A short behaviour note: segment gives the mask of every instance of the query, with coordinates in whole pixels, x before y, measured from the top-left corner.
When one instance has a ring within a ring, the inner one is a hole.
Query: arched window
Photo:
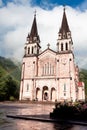
[[[42,75],[44,75],[44,69],[45,67],[43,65],[42,70]]]
[[[27,86],[26,90],[28,93],[29,89],[29,84],[27,82]]]
[[[50,76],[51,74],[51,63],[50,66],[49,71],[50,69]]]
[[[64,96],[66,96],[66,84],[64,84]]]
[[[61,51],[63,51],[63,43],[61,43]]]
[[[28,47],[28,54],[30,54],[30,47]]]
[[[54,65],[53,65],[49,62],[48,62],[42,66],[42,75],[54,75],[54,74],[55,68],[54,70]]]
[[[35,44],[34,49],[34,53],[37,54],[37,46]]]
[[[68,50],[68,43],[66,43],[65,46],[66,50]]]
[[[66,84],[64,84],[64,91],[66,91]]]
[[[49,75],[49,61],[47,64],[47,75]]]
[[[33,53],[33,46],[32,48],[32,55]]]
[[[45,65],[45,76],[46,74],[46,63]]]
[[[52,75],[54,75],[54,66],[52,66]]]

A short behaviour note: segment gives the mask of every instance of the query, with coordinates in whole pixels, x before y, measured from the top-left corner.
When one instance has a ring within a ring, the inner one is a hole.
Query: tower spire
[[[66,35],[67,32],[71,32],[70,31],[67,20],[66,14],[65,10],[66,10],[64,5],[64,9],[62,10],[64,10],[63,15],[61,27],[59,31],[59,33],[63,34],[64,32]]]
[[[31,30],[27,37],[27,40],[25,46],[25,56],[33,56],[31,55],[36,56],[40,53],[40,47],[41,49],[40,43],[40,39],[38,33],[37,25],[36,18],[36,11],[35,9],[34,16],[34,17],[32,25]]]
[[[64,11],[65,13],[65,9],[66,9],[64,4],[63,8],[64,6]]]
[[[62,20],[61,27],[58,34],[59,38],[58,36],[58,41],[57,45],[58,49],[57,48],[58,52],[64,53],[67,52],[65,53],[70,52],[72,51],[72,47],[73,43],[72,41],[71,32],[69,28],[69,26],[67,20],[65,9],[65,5],[63,11],[63,16]]]
[[[34,13],[34,18],[33,23],[31,29],[30,34],[28,34],[28,37],[27,37],[29,41],[30,42],[34,42],[38,41],[38,44],[40,42],[40,38],[39,38],[37,26],[36,17],[36,9]]]

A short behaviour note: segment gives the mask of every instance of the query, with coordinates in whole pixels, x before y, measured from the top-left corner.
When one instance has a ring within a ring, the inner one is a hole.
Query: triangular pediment
[[[50,49],[48,49],[44,50],[39,56],[39,59],[51,59],[55,58],[56,54],[56,52]]]

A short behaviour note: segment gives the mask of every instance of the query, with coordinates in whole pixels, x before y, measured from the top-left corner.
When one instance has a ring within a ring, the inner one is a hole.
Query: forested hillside
[[[20,70],[21,66],[20,64],[16,65],[15,66],[14,62],[9,59],[2,57],[0,57],[0,98],[1,102],[3,100],[11,100],[18,99],[19,95],[20,78],[21,68]]]
[[[85,87],[86,97],[87,100],[87,70],[85,69],[81,69],[80,71],[80,75],[79,78],[80,76],[80,81],[83,81],[85,83]]]

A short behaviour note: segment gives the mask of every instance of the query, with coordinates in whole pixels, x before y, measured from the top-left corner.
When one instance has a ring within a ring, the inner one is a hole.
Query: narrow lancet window
[[[63,51],[63,43],[61,43],[61,51]]]
[[[68,43],[65,44],[66,48],[65,46],[66,50],[68,50]]]
[[[33,53],[33,46],[32,48],[32,55]]]
[[[27,91],[28,93],[29,89],[29,84],[27,84],[26,92]]]
[[[30,54],[30,47],[28,47],[28,54]]]

